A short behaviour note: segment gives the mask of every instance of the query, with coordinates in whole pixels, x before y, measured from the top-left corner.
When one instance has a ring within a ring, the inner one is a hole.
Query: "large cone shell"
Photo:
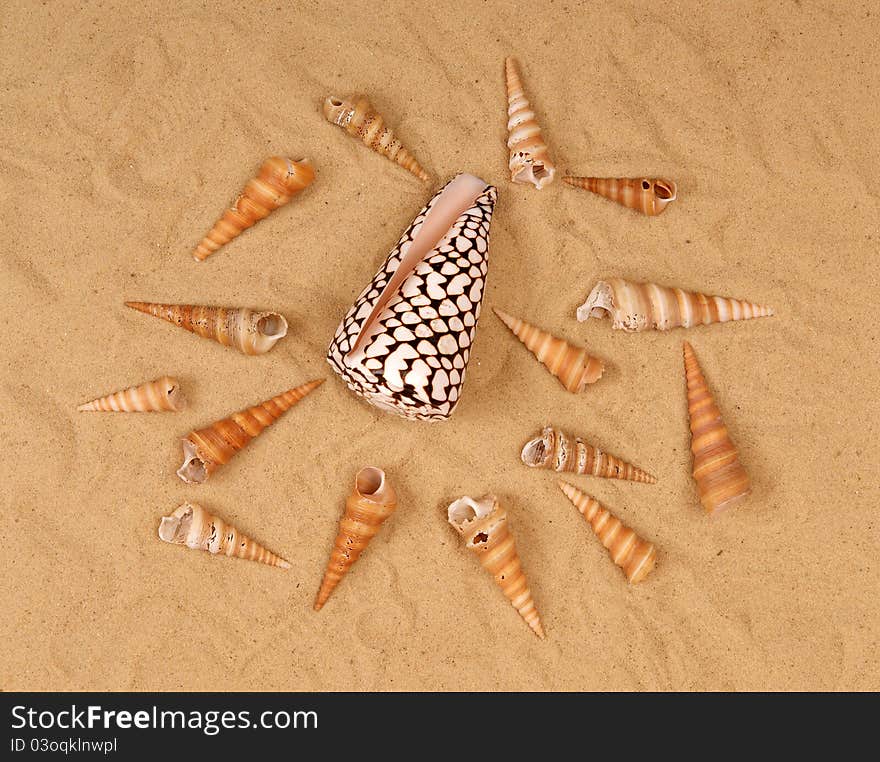
[[[673,181],[657,178],[604,178],[567,176],[562,179],[570,186],[585,189],[649,216],[656,216],[662,213],[669,204],[676,199],[677,189]]]
[[[604,371],[604,364],[602,360],[591,355],[583,348],[574,345],[545,331],[493,307],[495,313],[515,335],[560,382],[567,391],[574,393],[581,392],[587,384],[591,384],[599,380]]]
[[[238,452],[289,409],[322,383],[322,378],[307,383],[276,396],[256,406],[243,410],[202,429],[191,432],[182,440],[185,460],[177,474],[186,483],[204,483],[218,467],[227,463]]]
[[[423,181],[429,181],[431,177],[385,123],[383,117],[374,109],[366,96],[356,94],[344,99],[332,96],[325,100],[323,110],[326,119],[360,140],[371,149],[401,166]]]
[[[708,513],[713,514],[725,509],[745,498],[751,491],[748,475],[739,460],[737,450],[729,436],[691,345],[684,342],[684,358],[690,427],[692,435],[691,448],[694,456],[693,473],[701,502]]]
[[[509,531],[506,511],[491,494],[477,500],[465,496],[451,504],[448,509],[448,521],[462,536],[468,549],[477,555],[483,567],[492,575],[504,594],[527,624],[538,637],[544,639],[544,631],[525,576],[522,570],[513,535]]]
[[[289,563],[239,531],[236,527],[211,514],[199,505],[191,503],[184,503],[169,516],[162,518],[158,532],[160,539],[168,543],[184,545],[192,549],[250,560],[285,569],[291,568]]]
[[[295,160],[275,156],[265,161],[256,177],[249,181],[231,209],[226,211],[194,251],[194,259],[202,261],[257,222],[265,218],[273,211],[287,204],[291,198],[313,182],[315,175],[313,167],[307,159]]]
[[[145,412],[180,411],[186,408],[187,402],[178,380],[167,375],[161,378],[108,395],[79,406],[77,410],[83,412]]]
[[[629,583],[635,584],[643,580],[654,569],[656,554],[654,545],[643,540],[631,529],[626,526],[595,499],[566,483],[559,481],[559,486],[589,524],[610,555],[614,563],[622,569]]]
[[[529,467],[542,468],[559,472],[568,472],[651,484],[656,483],[656,478],[643,470],[632,465],[589,444],[580,438],[549,426],[524,445],[521,455],[522,462]]]
[[[124,302],[128,307],[167,321],[202,337],[211,339],[225,346],[230,346],[247,355],[256,355],[268,352],[278,340],[286,335],[288,328],[287,320],[279,313],[267,311],[259,312],[244,308],[235,308],[138,302]]]
[[[633,332],[655,329],[666,330],[678,327],[690,327],[770,316],[774,314],[771,308],[738,299],[709,295],[648,283],[631,282],[618,278],[612,278],[605,281],[599,281],[589,295],[585,303],[577,309],[577,319],[582,322],[592,317],[612,317],[613,328]]]
[[[509,57],[505,61],[505,74],[508,102],[508,132],[509,166],[512,183],[531,183],[539,190],[553,181],[556,170],[550,156],[534,113],[524,91],[515,60]]]
[[[355,562],[371,540],[378,532],[382,524],[397,508],[397,496],[382,470],[374,467],[368,467],[361,470],[356,476],[354,489],[346,501],[345,509],[323,579],[314,604],[315,611],[322,608],[341,579]]]

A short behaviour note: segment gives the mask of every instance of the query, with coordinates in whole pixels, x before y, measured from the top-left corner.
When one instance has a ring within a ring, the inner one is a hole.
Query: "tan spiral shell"
[[[316,176],[309,159],[292,160],[285,157],[275,156],[266,160],[261,167],[257,176],[248,182],[233,206],[224,213],[194,251],[194,259],[202,261],[257,222],[265,218],[273,211],[289,203],[292,197],[310,185]]]
[[[373,107],[365,95],[356,94],[344,99],[333,96],[327,98],[323,105],[323,114],[328,121],[341,127],[351,135],[355,136],[371,149],[401,166],[423,181],[430,181],[431,177],[385,123],[383,118]]]
[[[346,501],[344,513],[340,520],[338,532],[329,558],[324,576],[314,604],[315,612],[322,608],[341,579],[355,562],[371,540],[378,532],[382,524],[397,508],[397,494],[387,480],[384,471],[375,467],[365,467],[358,472],[353,490]]]
[[[570,186],[585,189],[649,216],[658,216],[677,196],[677,187],[673,181],[660,178],[605,178],[565,176],[562,180]]]
[[[547,426],[537,435],[525,444],[521,453],[521,461],[529,467],[618,479],[650,484],[656,483],[656,477],[634,466],[587,443],[579,437],[575,437],[551,426]]]
[[[141,412],[180,411],[186,408],[187,402],[178,380],[167,375],[158,379],[119,391],[78,406],[77,410],[83,412]]]
[[[287,391],[255,406],[241,411],[214,423],[210,426],[190,433],[183,439],[184,461],[177,473],[184,482],[200,484],[207,480],[218,467],[227,463],[239,451],[290,408],[323,383],[323,379],[317,379]]]
[[[522,570],[513,535],[509,532],[506,510],[500,506],[496,497],[492,495],[487,495],[478,500],[465,496],[453,502],[448,508],[448,522],[464,537],[466,547],[477,555],[483,567],[492,575],[504,594],[533,632],[540,638],[544,639],[544,631],[525,576]]]
[[[284,316],[276,312],[266,311],[259,312],[244,308],[238,308],[138,302],[126,301],[125,306],[165,320],[200,336],[211,339],[225,346],[231,346],[248,355],[256,355],[266,353],[282,338],[287,334],[288,324]]]
[[[168,543],[184,545],[192,549],[250,560],[284,569],[290,569],[289,563],[239,531],[236,527],[211,514],[199,505],[187,502],[178,507],[171,515],[162,518],[158,529],[159,538]]]
[[[588,354],[584,348],[573,345],[564,340],[493,307],[494,312],[514,334],[559,381],[568,392],[577,393],[583,390],[587,384],[595,383],[604,373],[604,362],[600,359]]]
[[[594,498],[586,494],[567,483],[560,481],[559,486],[589,524],[610,555],[614,563],[622,569],[629,583],[635,584],[643,580],[654,568],[656,556],[654,545],[641,539],[634,531],[625,525]]]
[[[613,321],[612,327],[630,332],[637,332],[651,329],[666,330],[678,327],[688,327],[771,316],[775,313],[771,308],[741,300],[692,292],[650,283],[631,282],[620,278],[611,278],[597,283],[583,304],[577,310],[577,319],[582,322],[592,317],[611,317]]]
[[[693,475],[696,482],[701,503],[709,514],[717,513],[743,500],[751,491],[748,475],[739,460],[737,450],[730,438],[692,348],[688,342],[684,342],[684,356],[690,428],[692,435],[691,448],[693,455]]]
[[[508,131],[509,167],[512,183],[531,183],[539,190],[553,181],[556,169],[530,104],[524,93],[524,89],[517,68],[516,60],[508,56],[505,61],[505,76],[508,101]]]

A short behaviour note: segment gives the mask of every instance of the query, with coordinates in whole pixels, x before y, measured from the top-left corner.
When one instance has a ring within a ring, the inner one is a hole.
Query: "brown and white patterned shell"
[[[438,192],[414,220],[341,322],[328,350],[327,361],[355,393],[379,408],[409,419],[437,421],[449,418],[458,403],[480,312],[488,263],[489,228],[497,195],[496,189],[473,175],[459,175]]]

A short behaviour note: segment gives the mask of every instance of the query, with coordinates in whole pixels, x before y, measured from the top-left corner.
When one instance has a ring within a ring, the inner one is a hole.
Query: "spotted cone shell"
[[[79,406],[77,410],[83,412],[143,412],[180,411],[186,409],[187,403],[178,380],[167,375],[158,379],[110,394]]]
[[[658,178],[603,178],[564,176],[563,181],[570,186],[584,189],[592,192],[649,216],[656,216],[662,213],[677,196],[676,184],[672,181]]]

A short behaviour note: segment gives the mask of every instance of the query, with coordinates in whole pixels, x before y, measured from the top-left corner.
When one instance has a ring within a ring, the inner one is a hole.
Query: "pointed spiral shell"
[[[161,378],[119,391],[78,406],[77,410],[83,412],[143,412],[180,411],[186,409],[187,403],[178,380],[167,375]]]
[[[202,507],[193,503],[183,503],[170,516],[162,517],[158,532],[159,538],[167,543],[184,545],[189,548],[249,560],[284,569],[290,569],[289,563],[241,532],[234,526],[211,514]]]
[[[266,160],[261,167],[257,176],[248,182],[232,208],[228,209],[196,248],[193,256],[196,261],[202,261],[275,210],[289,203],[292,197],[314,182],[315,172],[308,159],[292,160],[288,158],[276,156]]]
[[[677,187],[673,181],[657,178],[604,178],[564,176],[563,181],[570,186],[584,189],[616,202],[621,205],[640,212],[648,216],[658,216],[677,196]]]
[[[344,513],[340,520],[338,532],[329,558],[324,576],[314,604],[314,611],[322,608],[341,579],[357,560],[370,541],[378,532],[382,524],[397,508],[397,494],[387,481],[385,473],[377,467],[365,467],[358,472],[353,490],[346,501]]]
[[[465,496],[452,503],[448,508],[448,521],[465,540],[465,546],[478,556],[481,564],[493,577],[505,596],[536,635],[543,640],[544,631],[525,576],[522,570],[514,538],[508,527],[506,510],[501,507],[494,495],[487,495],[478,500]]]
[[[539,190],[553,181],[556,170],[550,156],[534,113],[524,91],[515,60],[509,57],[505,61],[505,75],[508,100],[508,132],[509,166],[512,183],[531,183]]]

